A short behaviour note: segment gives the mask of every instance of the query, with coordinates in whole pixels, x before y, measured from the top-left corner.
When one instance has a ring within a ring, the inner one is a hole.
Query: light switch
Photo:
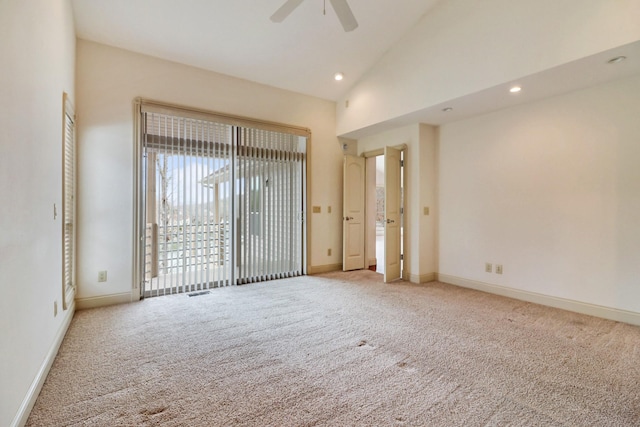
[[[423,210],[424,215],[427,216],[429,215],[429,207],[424,207]]]
[[[313,213],[321,213],[321,207],[319,206],[313,206]]]

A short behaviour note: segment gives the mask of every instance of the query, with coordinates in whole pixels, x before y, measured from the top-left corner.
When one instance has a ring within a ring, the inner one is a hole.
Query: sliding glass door
[[[139,181],[141,185],[138,222],[141,234],[140,267],[143,297],[204,290],[213,287],[267,280],[303,274],[305,242],[304,226],[306,145],[307,137],[289,133],[243,126],[197,114],[190,118],[188,111],[147,108],[142,104],[140,112],[141,161]]]
[[[238,269],[237,279],[239,283],[245,283],[299,275],[303,267],[303,238],[302,217],[304,202],[304,157],[307,138],[270,131],[244,128],[238,130],[238,137],[236,165],[235,217],[237,221],[236,240],[238,251],[237,263]]]

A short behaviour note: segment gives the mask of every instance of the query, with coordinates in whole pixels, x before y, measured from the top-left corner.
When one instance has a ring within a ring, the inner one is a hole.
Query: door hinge
[[[400,209],[400,214],[403,214],[404,213],[404,209],[402,206]]]
[[[404,167],[404,160],[400,160],[400,166],[403,167]]]
[[[404,255],[402,254],[400,254],[400,260],[403,260],[404,259]]]

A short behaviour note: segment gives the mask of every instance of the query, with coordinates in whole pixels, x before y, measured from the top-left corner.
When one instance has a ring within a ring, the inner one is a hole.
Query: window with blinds
[[[303,216],[305,203],[306,131],[295,128],[290,133],[286,127],[209,113],[205,113],[140,102],[141,189],[140,224],[142,246],[140,250],[143,296],[196,291],[217,287],[300,275],[304,272],[305,238]]]
[[[75,117],[73,107],[66,93],[63,93],[63,100],[63,198],[62,217],[63,267],[63,299],[63,309],[67,309],[73,300],[75,287],[75,189],[76,173],[75,156],[76,152],[75,135]]]

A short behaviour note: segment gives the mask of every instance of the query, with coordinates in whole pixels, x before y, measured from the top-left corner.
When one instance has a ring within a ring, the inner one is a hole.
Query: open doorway
[[[384,230],[385,222],[385,207],[384,168],[385,164],[383,155],[375,156],[375,191],[370,195],[375,201],[375,256],[376,262],[375,267],[375,271],[384,275],[385,257]]]
[[[389,195],[385,192],[387,175],[385,168],[389,166],[389,159],[385,159],[384,151],[367,156],[366,163],[366,230],[366,240],[367,268],[381,274],[385,274],[386,265],[393,264],[395,259],[401,265],[394,268],[401,268],[403,248],[403,190],[402,159],[399,157],[400,168],[392,167],[392,173],[399,174],[399,188],[395,188],[398,184],[397,179],[392,192],[399,207],[399,225],[389,218],[389,206],[384,206]],[[399,231],[399,245],[392,245],[392,253],[386,254],[390,250],[385,241],[385,232],[395,225]]]

